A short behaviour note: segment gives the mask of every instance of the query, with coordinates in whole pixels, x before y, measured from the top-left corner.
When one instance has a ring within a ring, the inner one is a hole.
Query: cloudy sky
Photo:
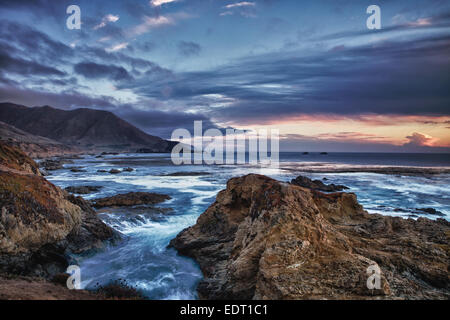
[[[205,126],[230,127],[244,129],[272,128],[280,130],[282,151],[297,151],[450,152],[450,0],[263,0],[243,1],[221,0],[127,0],[118,1],[38,0],[0,0],[0,100],[32,106],[49,105],[65,109],[84,107],[109,110],[149,133],[169,138],[174,128],[191,128],[194,120],[204,120]],[[382,30],[367,30],[367,7],[373,3],[381,8]],[[66,27],[67,7],[76,3],[81,9],[81,30],[70,30]]]

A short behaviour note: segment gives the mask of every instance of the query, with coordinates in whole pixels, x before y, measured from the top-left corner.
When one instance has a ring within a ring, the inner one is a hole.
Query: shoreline
[[[281,170],[296,172],[313,173],[372,173],[392,175],[404,175],[421,176],[445,174],[450,174],[450,167],[446,166],[437,167],[423,166],[403,166],[381,165],[362,165],[325,163],[319,162],[305,164],[293,163],[291,161],[292,165],[286,165],[280,166]]]

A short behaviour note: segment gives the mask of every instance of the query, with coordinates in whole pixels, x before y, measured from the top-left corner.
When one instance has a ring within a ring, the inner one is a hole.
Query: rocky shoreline
[[[280,169],[297,173],[320,173],[324,174],[329,173],[370,173],[405,176],[432,176],[442,174],[450,174],[450,167],[419,167],[397,166],[386,166],[382,165],[374,166],[366,165],[368,166],[362,166],[325,163],[313,164],[308,163],[300,165],[298,164],[288,166],[284,165]]]
[[[183,231],[169,244],[181,254],[192,258],[199,264],[204,276],[198,287],[200,299],[450,299],[449,261],[450,222],[439,218],[434,221],[424,218],[415,220],[382,216],[365,212],[354,194],[340,192],[348,187],[299,176],[288,183],[280,182],[264,176],[253,174],[229,180],[226,189],[218,194],[216,200],[199,218],[195,225]],[[170,199],[168,195],[144,192],[132,192],[87,201],[76,195],[97,192],[101,186],[74,186],[62,190],[45,179],[38,165],[18,149],[0,143],[0,299],[32,299],[40,297],[46,299],[105,299],[101,295],[84,291],[74,292],[52,281],[62,275],[72,260],[71,256],[95,252],[103,247],[105,243],[119,241],[120,235],[102,222],[94,208],[102,208],[99,213],[113,210],[130,214],[159,211],[154,205]],[[381,288],[372,290],[367,289],[367,268],[375,265],[381,269]],[[58,169],[72,160],[63,158],[40,163],[49,170]],[[416,208],[417,212],[437,216],[443,215],[433,208]],[[177,172],[166,176],[201,176],[205,172]],[[21,295],[20,291],[28,282],[30,286],[30,293]]]
[[[267,177],[253,174],[229,180],[226,189],[219,193],[216,200],[199,218],[195,225],[182,231],[170,244],[181,254],[192,258],[199,263],[204,276],[197,289],[200,299],[450,299],[449,258],[450,223],[444,219],[430,220],[422,217],[416,220],[368,214],[358,202],[353,193],[334,193],[326,194],[315,190],[277,181]],[[368,289],[367,282],[369,275],[367,271],[369,266],[377,266],[381,269],[379,289]]]

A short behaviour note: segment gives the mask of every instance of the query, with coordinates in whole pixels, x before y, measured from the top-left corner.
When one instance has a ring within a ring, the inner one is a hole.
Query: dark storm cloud
[[[25,11],[32,14],[38,18],[46,17],[45,18],[51,17],[59,20],[63,18],[66,13],[66,9],[70,4],[74,4],[72,0],[11,0],[1,0],[0,3],[2,9],[16,10],[21,11]]]
[[[109,65],[99,64],[91,62],[83,62],[75,65],[74,70],[77,74],[81,75],[89,79],[98,79],[105,78],[110,79],[115,81],[132,80],[132,77],[125,68],[113,65]]]
[[[0,49],[7,47],[9,53],[14,52],[14,57],[26,57],[26,60],[33,59],[41,64],[45,64],[54,66],[58,64],[71,65],[77,63],[76,59],[87,59],[94,63],[103,64],[124,64],[143,73],[159,74],[166,75],[172,72],[151,61],[145,59],[133,57],[120,52],[106,52],[105,48],[85,45],[78,46],[74,49],[63,43],[53,39],[44,33],[36,30],[28,26],[9,21],[0,21]],[[122,71],[119,71],[119,76],[126,74]],[[93,59],[97,61],[91,61]]]
[[[44,33],[36,30],[28,26],[6,20],[4,21],[0,21],[0,38],[2,41],[2,47],[6,44],[11,48],[13,48],[15,55],[20,55],[28,58],[36,58],[41,63],[49,63],[53,64],[58,63],[62,63],[66,61],[74,55],[73,49],[59,41],[54,40]]]
[[[12,57],[7,53],[0,48],[0,69],[9,73],[13,73],[18,74],[25,76],[35,75],[46,76],[50,75],[63,76],[65,75],[65,73],[55,68],[46,66],[32,61]]]
[[[156,110],[150,110],[142,111],[133,109],[121,108],[119,109],[117,114],[124,119],[135,125],[146,132],[150,132],[164,138],[170,138],[173,131],[178,128],[188,129],[193,135],[193,129],[194,121],[202,121],[203,131],[212,128],[220,128],[204,115],[194,114],[182,112],[163,112]]]
[[[117,106],[118,102],[109,97],[104,96],[98,97],[91,97],[73,90],[68,90],[55,93],[47,91],[48,90],[43,91],[24,88],[13,86],[3,85],[5,86],[0,86],[0,102],[12,102],[28,106],[45,105],[49,105],[58,108],[69,109],[75,107],[85,107],[113,109]]]
[[[297,56],[291,53],[268,54],[239,60],[232,64],[215,70],[204,72],[194,72],[179,74],[175,81],[167,81],[163,84],[153,83],[150,87],[144,83],[137,84],[136,91],[143,95],[162,98],[168,91],[163,88],[170,88],[170,99],[187,100],[192,105],[200,102],[203,95],[219,94],[235,100],[229,107],[211,109],[207,115],[223,120],[249,121],[271,119],[299,114],[315,114],[319,113],[345,115],[353,115],[369,113],[380,114],[424,115],[448,115],[450,102],[450,62],[447,55],[450,50],[450,36],[442,35],[433,37],[412,39],[408,41],[388,42],[381,42],[376,45],[364,45],[353,47],[340,46],[332,50],[312,56]]]
[[[178,49],[180,53],[181,54],[187,57],[195,55],[199,55],[201,51],[201,46],[198,44],[194,42],[184,41],[180,41],[178,44]]]

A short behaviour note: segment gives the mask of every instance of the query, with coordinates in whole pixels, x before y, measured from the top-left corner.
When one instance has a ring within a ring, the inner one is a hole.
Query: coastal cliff
[[[443,219],[431,220],[423,218],[417,220],[367,214],[353,193],[334,193],[328,194],[292,184],[280,182],[264,176],[252,174],[229,180],[226,189],[218,194],[216,200],[199,218],[195,225],[182,231],[170,244],[181,254],[194,258],[199,264],[204,276],[198,287],[199,297],[203,299],[450,299],[449,252],[450,223]],[[381,271],[379,289],[367,289],[367,279],[371,274],[367,272],[369,266],[378,266]]]
[[[0,272],[9,274],[38,276],[50,279],[55,274],[65,271],[70,262],[69,253],[81,253],[101,247],[104,241],[116,237],[115,232],[101,221],[88,203],[81,198],[71,196],[42,177],[36,163],[19,150],[0,143]]]

